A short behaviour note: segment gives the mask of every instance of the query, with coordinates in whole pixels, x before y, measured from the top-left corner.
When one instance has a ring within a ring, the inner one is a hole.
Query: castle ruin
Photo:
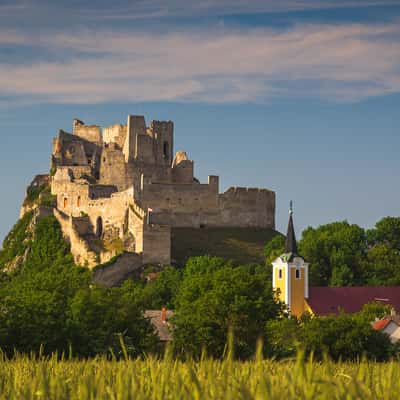
[[[147,127],[143,116],[129,116],[126,125],[117,124],[105,128],[95,125],[86,125],[80,120],[74,119],[72,134],[60,130],[53,143],[52,160],[51,192],[58,199],[54,213],[60,223],[65,236],[71,244],[71,251],[77,264],[91,267],[106,262],[118,254],[131,253],[139,257],[142,264],[169,264],[171,260],[171,227],[186,227],[202,229],[232,227],[275,228],[275,192],[266,189],[233,187],[219,194],[219,176],[208,176],[208,183],[201,183],[194,177],[194,164],[183,150],[174,153],[173,121],[154,121]]]

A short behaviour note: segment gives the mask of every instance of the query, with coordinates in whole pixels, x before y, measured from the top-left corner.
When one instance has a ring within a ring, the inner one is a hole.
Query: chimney
[[[161,310],[161,319],[162,323],[166,323],[167,321],[167,311],[165,306],[163,306]]]

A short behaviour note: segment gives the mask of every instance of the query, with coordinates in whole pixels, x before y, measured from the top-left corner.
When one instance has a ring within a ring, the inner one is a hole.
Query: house
[[[372,323],[372,327],[376,330],[386,333],[389,337],[392,343],[397,343],[400,339],[400,315],[397,315],[393,308],[391,315],[385,317],[381,319],[378,319]]]
[[[291,204],[289,215],[289,220],[285,246],[285,252],[272,263],[273,267],[273,287],[275,290],[279,289],[279,297],[288,307],[290,314],[299,317],[306,312],[312,315],[327,316],[325,315],[338,314],[339,312],[352,313],[360,311],[365,304],[372,302],[379,302],[390,305],[395,309],[400,310],[400,286],[351,287],[315,287],[309,286],[309,265],[298,252],[293,220],[293,209]]]
[[[145,317],[149,319],[153,326],[157,335],[158,335],[160,342],[165,344],[172,341],[172,333],[171,326],[169,322],[170,319],[173,315],[173,311],[168,310],[164,307],[160,310],[145,310]]]

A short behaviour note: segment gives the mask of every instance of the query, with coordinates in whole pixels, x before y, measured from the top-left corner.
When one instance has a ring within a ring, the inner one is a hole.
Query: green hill
[[[203,229],[185,228],[172,228],[172,261],[182,266],[187,259],[192,256],[211,255],[233,260],[238,263],[249,263],[253,262],[260,263],[264,263],[264,248],[267,242],[277,235],[282,235],[275,230],[263,228],[207,228]]]

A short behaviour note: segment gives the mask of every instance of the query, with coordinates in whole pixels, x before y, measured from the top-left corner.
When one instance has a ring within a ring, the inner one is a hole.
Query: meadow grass
[[[131,360],[110,360],[103,357],[88,360],[62,359],[56,356],[46,357],[33,357],[18,355],[8,361],[4,356],[0,362],[0,399],[72,399],[113,399],[117,400],[166,399],[351,399],[396,399],[400,397],[400,363],[394,361],[387,363],[376,363],[365,361],[354,363],[335,363],[331,361],[316,362],[311,360],[305,361],[300,353],[296,360],[277,361],[257,359],[245,362],[235,361],[229,357],[223,360],[216,360],[205,358],[199,361],[179,361],[167,356],[163,359],[150,358]]]

